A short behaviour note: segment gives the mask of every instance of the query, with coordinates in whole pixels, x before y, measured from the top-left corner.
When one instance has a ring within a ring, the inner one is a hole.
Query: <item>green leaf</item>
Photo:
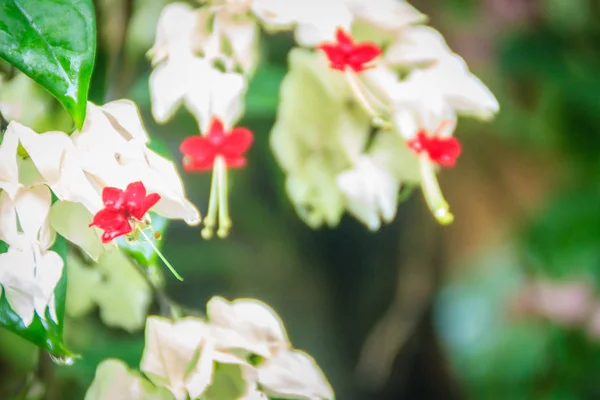
[[[71,115],[78,130],[82,128],[85,117],[89,85],[94,64],[96,45],[96,34],[94,10],[92,0],[2,0],[0,4],[0,57],[5,59],[34,80],[56,97]]]
[[[142,238],[132,243],[128,243],[123,237],[117,239],[119,247],[127,254],[135,259],[140,266],[147,268],[156,264],[157,259],[157,255],[151,245]],[[159,232],[161,237],[164,237],[164,233],[168,225],[169,220],[157,214],[151,212],[149,213],[152,222],[151,225],[155,232]],[[160,249],[162,245],[162,240],[156,240],[150,233],[149,236],[156,247]]]
[[[66,358],[72,356],[71,352],[67,348],[63,340],[63,326],[65,311],[66,289],[67,284],[66,263],[67,243],[65,239],[58,234],[54,244],[50,249],[60,255],[64,263],[63,273],[54,291],[55,297],[55,304],[58,323],[55,323],[50,316],[47,309],[44,321],[35,313],[33,322],[29,326],[25,326],[20,316],[13,311],[8,302],[4,291],[0,299],[0,326],[9,330],[58,357]],[[6,252],[8,248],[5,242],[0,242],[0,252]]]
[[[243,395],[246,389],[246,383],[240,365],[232,364],[224,364],[216,363],[213,381],[203,396],[203,400],[219,400],[236,399]]]

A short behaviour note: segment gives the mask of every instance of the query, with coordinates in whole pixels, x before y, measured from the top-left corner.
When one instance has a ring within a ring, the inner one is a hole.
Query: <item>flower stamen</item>
[[[419,157],[422,180],[422,191],[427,204],[430,210],[440,224],[447,225],[453,222],[454,218],[453,214],[450,212],[449,205],[443,196],[437,178],[433,165],[427,154],[423,153]]]
[[[240,168],[246,165],[245,154],[252,144],[253,138],[252,132],[245,128],[235,128],[230,131],[226,131],[221,120],[213,118],[206,135],[189,137],[182,142],[180,149],[184,155],[184,168],[188,171],[206,171],[212,169],[211,186],[208,211],[204,221],[204,225],[200,235],[205,239],[211,239],[214,233],[214,229],[218,226],[216,234],[220,238],[225,238],[233,225],[229,215],[228,198],[228,187],[227,172],[228,168]]]
[[[434,164],[444,167],[453,167],[461,152],[461,146],[459,141],[453,137],[440,137],[447,128],[453,126],[450,121],[444,121],[436,130],[431,137],[424,131],[418,132],[415,138],[411,139],[407,144],[419,157],[422,190],[426,201],[430,210],[440,224],[447,225],[453,222],[454,218],[453,214],[449,211],[449,205],[444,198],[438,182],[435,169]]]

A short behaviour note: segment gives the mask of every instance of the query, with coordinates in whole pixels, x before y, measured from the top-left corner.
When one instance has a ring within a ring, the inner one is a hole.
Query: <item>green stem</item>
[[[142,230],[140,230],[140,232],[144,238],[148,241],[150,245],[159,257],[171,272],[179,281],[183,281],[183,278],[180,276],[169,262],[164,256],[161,251],[157,248],[152,239]]]

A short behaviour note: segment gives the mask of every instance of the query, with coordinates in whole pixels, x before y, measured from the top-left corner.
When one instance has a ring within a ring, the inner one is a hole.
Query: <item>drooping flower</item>
[[[213,118],[207,131],[206,135],[189,137],[182,142],[180,149],[184,156],[183,164],[186,171],[202,171],[213,170],[210,199],[208,212],[204,220],[203,237],[208,239],[212,237],[213,229],[217,222],[217,212],[218,214],[218,226],[217,235],[222,238],[227,235],[231,226],[231,221],[229,216],[227,194],[228,189],[227,178],[227,168],[240,168],[246,165],[245,154],[253,143],[253,133],[248,129],[239,127],[227,132],[220,118]]]
[[[381,50],[375,43],[367,42],[355,43],[351,36],[342,29],[338,29],[336,33],[336,43],[323,43],[318,46],[326,55],[330,63],[330,67],[337,70],[344,71],[348,69],[358,73],[372,67],[372,61],[381,54]]]
[[[140,181],[129,184],[124,191],[118,188],[112,187],[104,187],[102,197],[105,208],[96,213],[90,226],[95,226],[104,230],[102,237],[103,243],[107,243],[113,240],[114,238],[132,233],[134,229],[134,225],[141,223],[149,209],[155,205],[160,199],[160,195],[153,193],[147,195],[145,185]]]
[[[426,153],[431,161],[443,167],[453,167],[455,164],[457,159],[461,152],[461,146],[459,141],[454,137],[441,138],[436,136],[430,137],[423,131],[419,131],[417,136],[408,142],[408,146],[418,154]]]
[[[421,184],[425,199],[432,213],[441,224],[449,224],[453,221],[454,217],[449,210],[449,206],[443,196],[437,180],[434,164],[444,167],[453,167],[457,159],[461,152],[461,146],[459,141],[455,138],[451,136],[455,127],[456,121],[443,121],[434,132],[419,131],[415,137],[407,142],[408,147],[412,149],[418,156],[419,160],[421,175]]]

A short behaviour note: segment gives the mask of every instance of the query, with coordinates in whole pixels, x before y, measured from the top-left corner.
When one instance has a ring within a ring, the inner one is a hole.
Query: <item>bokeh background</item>
[[[465,58],[474,72],[493,90],[501,105],[501,113],[492,124],[461,120],[457,133],[465,149],[456,167],[441,174],[441,184],[457,218],[452,226],[440,228],[430,216],[418,191],[400,205],[397,220],[373,234],[349,216],[335,229],[311,230],[300,221],[284,191],[284,177],[269,148],[269,132],[275,118],[279,84],[286,71],[286,56],[293,43],[290,35],[263,36],[262,62],[249,88],[243,125],[253,129],[256,139],[247,168],[232,173],[231,207],[234,226],[229,239],[203,241],[197,228],[171,222],[164,239],[164,253],[185,277],[183,284],[166,275],[166,292],[178,303],[202,311],[207,300],[216,294],[228,298],[255,297],[272,305],[283,318],[294,346],[312,353],[330,380],[339,400],[402,399],[600,399],[600,179],[600,2],[594,0],[415,0],[411,3],[430,16],[430,24],[444,33],[451,47]],[[180,163],[179,144],[186,136],[198,134],[194,119],[183,110],[166,126],[155,125],[149,111],[148,76],[151,68],[144,53],[152,46],[156,21],[164,0],[109,0],[97,2],[100,44],[91,97],[96,103],[128,96],[139,104],[149,134]],[[105,327],[96,314],[67,321],[67,342],[83,357],[71,367],[59,366],[44,371],[55,376],[49,399],[82,399],[101,359],[117,356],[136,368],[143,348],[143,332],[131,333]],[[35,363],[36,349],[3,330],[0,334],[0,397],[9,399]],[[206,210],[210,175],[184,175],[188,196],[202,210]]]

